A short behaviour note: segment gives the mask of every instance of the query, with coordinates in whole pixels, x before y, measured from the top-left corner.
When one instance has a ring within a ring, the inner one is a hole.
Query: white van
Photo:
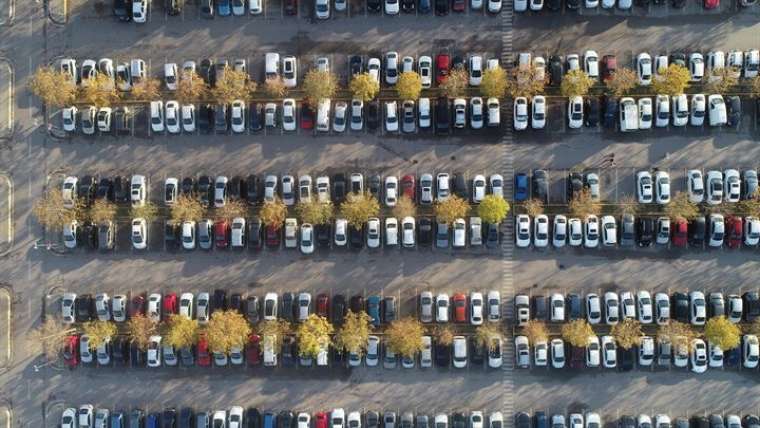
[[[634,98],[626,97],[621,99],[620,104],[620,128],[621,132],[627,132],[639,130],[638,122],[639,122],[637,105],[633,99]]]
[[[418,100],[419,128],[429,128],[431,125],[431,120],[430,99],[425,97]]]
[[[278,77],[279,74],[280,56],[278,53],[266,53],[265,58],[265,75],[266,79],[270,79]]]
[[[317,114],[317,118],[316,127],[317,131],[324,132],[328,132],[330,128],[330,115],[331,99],[324,99],[319,102]]]
[[[263,365],[267,367],[273,367],[277,365],[277,353],[274,345],[275,337],[271,335],[266,335],[263,339]]]
[[[296,248],[298,241],[297,237],[298,231],[298,226],[296,218],[286,218],[285,223],[285,248]]]

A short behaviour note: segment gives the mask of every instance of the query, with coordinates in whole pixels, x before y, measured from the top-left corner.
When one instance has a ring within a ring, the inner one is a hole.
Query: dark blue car
[[[371,318],[371,322],[373,326],[378,327],[380,326],[380,297],[375,295],[367,297],[367,313]]]
[[[219,0],[217,4],[218,10],[218,15],[221,16],[227,16],[231,15],[231,7],[230,0]]]
[[[529,192],[528,176],[524,173],[519,173],[515,175],[515,193],[514,197],[515,201],[523,201],[527,200]]]
[[[152,413],[148,415],[146,422],[146,428],[160,428],[159,421],[160,423],[160,414],[158,413]]]

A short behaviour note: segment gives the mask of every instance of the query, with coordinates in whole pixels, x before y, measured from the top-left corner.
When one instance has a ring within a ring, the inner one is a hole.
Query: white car
[[[303,254],[312,254],[314,251],[314,229],[312,225],[308,223],[302,223],[300,231],[300,249]]]
[[[515,316],[518,326],[525,326],[530,320],[530,300],[529,295],[521,294],[516,295],[514,300],[515,312]]]
[[[704,76],[705,67],[703,55],[699,53],[692,53],[689,57],[689,69],[691,77],[691,82],[698,82],[702,80]]]
[[[663,205],[670,202],[670,183],[669,174],[664,171],[657,171],[655,174],[655,199],[656,203]]]
[[[583,58],[584,66],[585,71],[588,76],[594,79],[599,79],[599,59],[598,55],[595,51],[591,50],[587,50],[584,54]],[[597,7],[599,0],[586,0],[587,7],[593,7]],[[593,6],[589,6],[589,1],[593,4]]]
[[[384,200],[387,207],[393,207],[396,205],[398,196],[398,180],[396,176],[389,176],[385,178],[385,196]]]
[[[645,86],[650,85],[652,81],[653,67],[651,56],[647,53],[640,53],[637,57],[637,73],[640,85]]]
[[[700,339],[693,339],[691,343],[690,350],[691,350],[690,355],[691,368],[692,372],[697,373],[704,373],[707,369],[708,361],[707,353],[707,349],[706,345],[704,341]]]
[[[749,247],[757,246],[760,241],[760,221],[757,217],[751,216],[747,216],[744,220],[743,226],[744,244]]]
[[[433,64],[431,56],[420,56],[418,59],[417,69],[421,79],[422,88],[426,89],[431,87],[432,83],[433,69]]]
[[[656,105],[655,112],[655,127],[667,127],[670,121],[670,101],[668,95],[657,95],[655,105]]]
[[[708,96],[707,102],[708,106],[708,113],[709,125],[713,127],[724,126],[727,124],[727,114],[726,105],[721,94],[713,94]]]
[[[315,14],[316,18],[322,20],[329,19],[330,15],[330,0],[315,0]]]
[[[393,247],[398,246],[398,242],[399,237],[398,230],[398,222],[396,218],[392,217],[385,217],[385,245],[389,247]]]
[[[61,302],[62,302],[62,318],[63,322],[67,324],[71,324],[75,322],[75,305],[77,297],[77,294],[68,292],[63,294]]]
[[[193,319],[193,314],[194,304],[193,306],[194,299],[194,295],[191,293],[183,293],[180,295],[179,308],[179,315],[184,317],[188,319]]]
[[[620,301],[617,293],[613,292],[605,292],[604,296],[605,316],[605,323],[608,325],[614,325],[618,323],[620,319]]]
[[[397,102],[395,101],[385,102],[385,114],[386,112],[385,127],[387,132],[398,132],[399,128],[399,123],[397,111]]]
[[[132,18],[135,23],[145,23],[147,14],[147,6],[148,0],[135,0],[132,4]]]
[[[488,315],[488,321],[493,322],[498,322],[501,318],[501,300],[499,291],[492,290],[487,293]]]
[[[436,322],[441,323],[447,323],[449,320],[449,304],[450,302],[448,294],[437,294],[435,301],[435,314]]]
[[[166,63],[164,66],[164,78],[166,87],[170,91],[177,91],[177,82],[178,78],[177,65],[176,63]]]
[[[600,324],[602,315],[601,305],[601,301],[598,295],[594,293],[590,293],[586,295],[586,314],[589,324]]]
[[[462,98],[455,98],[453,102],[453,112],[454,120],[453,127],[460,129],[465,128],[467,120],[466,119],[467,113],[466,115],[467,106],[466,101]]]
[[[647,171],[639,171],[636,175],[637,184],[636,186],[638,201],[640,203],[651,203],[654,197],[653,193],[653,183],[651,174]]]
[[[588,340],[586,346],[586,367],[598,367],[601,363],[601,351],[599,339],[597,336],[593,335],[588,337]]]
[[[583,123],[583,97],[579,96],[574,96],[570,98],[568,105],[568,126],[573,129],[578,129],[582,127]]]
[[[548,246],[549,238],[549,223],[548,216],[544,214],[540,214],[535,217],[534,222],[534,246],[537,248],[544,248]]]
[[[210,305],[210,296],[208,292],[201,292],[197,294],[196,305],[196,313],[195,315],[200,324],[205,324],[209,321]],[[266,298],[265,301],[266,304]]]
[[[723,190],[724,186],[723,181],[723,174],[719,171],[712,170],[707,172],[705,181],[707,190],[706,202],[710,205],[716,205],[721,203],[723,199]]]
[[[479,86],[482,80],[483,67],[483,58],[478,55],[471,55],[468,60],[469,82],[469,86]]]
[[[403,217],[401,228],[402,230],[402,245],[406,248],[412,248],[416,245],[415,242],[415,221],[413,217]]]
[[[169,133],[176,134],[180,133],[181,130],[179,104],[177,101],[167,101],[165,105],[165,119],[166,129]]]
[[[147,351],[147,366],[152,368],[156,368],[161,366],[162,354],[162,346],[161,348],[162,336],[153,335],[155,336],[150,336]]]
[[[648,291],[643,290],[638,292],[637,291],[636,299],[638,311],[638,319],[640,323],[644,324],[648,324],[652,323],[653,319],[653,306],[651,296]]]
[[[487,126],[490,127],[495,127],[500,125],[500,104],[498,98],[492,97],[487,99],[487,105],[488,111]]]
[[[392,51],[385,54],[385,80],[386,84],[390,85],[394,85],[397,83],[399,74],[398,65],[399,56],[397,52]],[[396,13],[398,13],[398,0],[393,0],[396,1]]]
[[[531,240],[531,221],[529,216],[525,214],[519,214],[516,219],[516,227],[515,225],[516,232],[515,234],[517,247],[522,248],[526,248],[530,246]]]
[[[370,76],[378,85],[380,83],[380,79],[381,63],[379,58],[369,58],[367,65],[367,71]]]
[[[704,325],[706,318],[706,303],[704,294],[700,291],[693,291],[689,293],[690,315],[689,320],[692,325]]]
[[[606,215],[601,218],[602,239],[603,245],[608,246],[613,246],[617,244],[617,228],[616,221],[614,217],[610,215]]]
[[[282,122],[283,130],[291,132],[296,130],[297,125],[296,122],[296,103],[294,99],[290,98],[283,100],[282,109]]]
[[[585,219],[584,242],[584,248],[594,248],[598,247],[599,241],[599,220],[597,216],[592,214],[588,214]]]
[[[333,122],[333,131],[339,133],[344,132],[346,128],[348,107],[347,103],[344,101],[339,101],[335,103],[335,114]],[[293,127],[295,130],[295,119]]]
[[[544,129],[546,122],[546,98],[542,95],[537,95],[532,98],[531,121],[531,125],[532,129]]]
[[[76,419],[77,417],[77,408],[67,408],[62,412],[60,428],[76,428],[79,426]]]
[[[615,341],[613,337],[608,335],[604,335],[601,339],[602,357],[603,366],[606,368],[615,368],[617,359],[617,349]]]
[[[582,245],[583,241],[583,228],[582,221],[578,218],[570,218],[568,221],[568,244],[573,247],[577,247]]]
[[[653,109],[652,102],[651,98],[643,97],[638,100],[637,105],[639,116],[639,121],[638,125],[639,129],[651,129],[653,120]]]
[[[182,128],[185,132],[190,133],[195,132],[195,107],[193,104],[181,105],[181,116]]]
[[[553,339],[550,343],[551,355],[551,359],[552,367],[556,369],[562,369],[565,365],[565,350],[564,343],[562,339]]]
[[[367,222],[367,232],[366,230],[367,238],[367,247],[372,249],[379,248],[381,244],[380,231],[380,220],[377,218],[370,218]]]
[[[622,318],[633,319],[636,317],[636,310],[635,305],[634,298],[632,293],[628,291],[624,291],[619,294],[622,313]]]
[[[565,322],[565,300],[561,293],[553,293],[550,298],[550,322]]]
[[[687,190],[690,202],[696,204],[703,203],[705,191],[704,186],[704,181],[701,170],[692,169],[687,172]]]
[[[514,101],[514,114],[513,112],[514,120],[514,129],[518,131],[527,129],[528,125],[528,102],[526,97],[517,97]]]
[[[466,368],[468,359],[467,344],[467,339],[463,336],[454,336],[452,344],[453,352],[452,365],[456,368]]]
[[[494,14],[495,14],[500,12],[502,8],[502,0],[488,0],[488,12]]]
[[[749,334],[745,334],[742,338],[742,361],[743,367],[753,369],[758,367],[758,361],[760,358],[760,345],[757,336]]]
[[[241,100],[236,100],[232,102],[230,110],[230,120],[231,128],[234,133],[241,133],[245,132],[245,118],[246,114],[245,112],[246,108],[245,106],[245,102]]]
[[[685,94],[679,94],[672,97],[672,122],[673,126],[680,127],[686,126],[689,120],[689,105],[687,97]]]
[[[486,194],[486,181],[485,176],[478,174],[473,177],[472,184],[472,199],[473,203],[478,204],[482,201]]]
[[[65,248],[72,249],[77,248],[77,239],[79,227],[79,222],[75,219],[70,222],[66,223],[63,228],[63,239]]]
[[[452,226],[452,248],[464,248],[466,245],[466,224],[465,220],[461,218],[457,218],[454,222]]]
[[[560,248],[564,247],[567,241],[568,227],[568,221],[566,216],[559,214],[554,217],[553,221],[552,236],[552,245],[556,248]]]
[[[693,126],[703,126],[704,120],[706,113],[706,99],[704,94],[694,94],[691,99],[690,108],[691,112],[690,117],[690,124]]]
[[[718,248],[722,247],[725,235],[725,223],[724,218],[722,214],[712,213],[709,217],[709,223],[708,236],[709,234],[708,245],[711,247]]]
[[[385,0],[384,3],[384,9],[386,14],[389,15],[397,15],[399,12],[399,0]]]
[[[482,129],[484,121],[483,106],[483,102],[481,97],[472,97],[470,100],[470,127],[473,129]]]
[[[484,304],[483,297],[482,293],[476,292],[471,292],[470,297],[470,323],[473,325],[480,325],[483,323],[484,313]]]
[[[735,203],[740,200],[741,192],[741,180],[740,175],[738,170],[734,169],[726,169],[724,172],[724,198],[726,202]]]
[[[64,131],[71,132],[76,131],[76,126],[77,114],[78,110],[76,106],[70,106],[72,107],[67,107],[62,110],[62,115],[63,127]]]
[[[720,346],[708,341],[708,363],[709,367],[714,368],[723,368],[723,363],[724,353]]]
[[[539,340],[534,343],[534,365],[538,367],[546,367],[548,364],[548,343],[544,340]]]
[[[131,235],[131,241],[134,248],[138,250],[142,250],[147,248],[147,221],[143,218],[136,218],[132,220]]]

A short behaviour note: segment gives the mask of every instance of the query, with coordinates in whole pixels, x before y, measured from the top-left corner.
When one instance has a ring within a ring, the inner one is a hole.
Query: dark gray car
[[[633,246],[635,242],[635,220],[633,214],[623,214],[621,222],[620,245],[626,247]]]
[[[101,250],[112,250],[114,246],[115,224],[111,221],[105,221],[98,226],[98,248]]]
[[[208,220],[201,220],[198,224],[198,229],[197,234],[198,244],[200,248],[206,250],[210,250],[213,244],[212,227],[213,226],[212,221]]]
[[[408,100],[403,102],[402,107],[402,131],[405,133],[414,133],[416,130],[416,118],[415,114],[414,101]]]
[[[410,412],[406,412],[401,415],[400,422],[400,428],[414,428],[414,417],[412,413]]]
[[[444,249],[449,247],[449,228],[448,224],[444,223],[438,222],[436,232],[436,247],[439,248],[444,248]]]
[[[396,299],[395,296],[384,297],[383,304],[383,318],[384,322],[389,323],[397,319]]]
[[[199,412],[196,416],[196,428],[209,428],[210,422],[210,418],[208,413],[204,412]]]
[[[756,170],[744,170],[743,173],[743,177],[741,182],[742,186],[742,198],[746,199],[754,197],[755,194],[758,188],[758,176]]]

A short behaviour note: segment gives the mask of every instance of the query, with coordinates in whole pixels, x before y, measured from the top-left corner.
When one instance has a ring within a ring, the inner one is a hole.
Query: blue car
[[[527,200],[529,192],[528,176],[524,173],[519,173],[515,175],[515,190],[514,199],[518,202]]]
[[[160,423],[160,413],[152,413],[148,415],[146,422],[146,428],[160,428],[159,421]]]
[[[375,295],[367,297],[367,313],[371,318],[371,322],[373,326],[378,327],[380,326],[380,297]]]
[[[231,7],[230,0],[219,0],[217,4],[218,10],[218,15],[221,16],[230,16],[231,14]]]

